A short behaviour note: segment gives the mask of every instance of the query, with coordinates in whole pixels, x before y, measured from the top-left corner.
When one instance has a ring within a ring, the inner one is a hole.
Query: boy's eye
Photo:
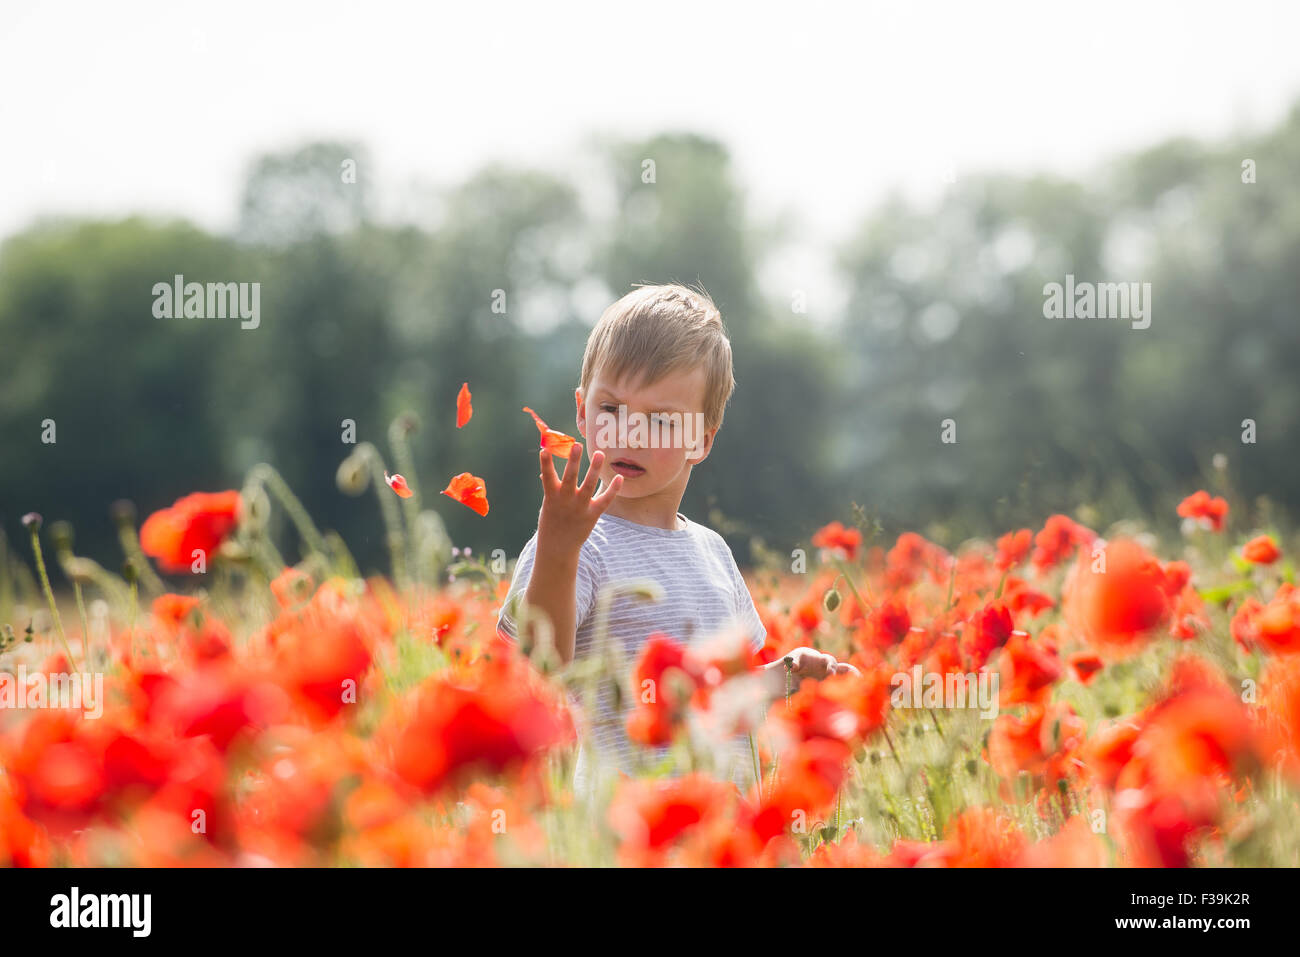
[[[666,426],[670,428],[675,427],[675,423],[666,416],[659,415],[652,417],[652,423],[657,427],[661,427]],[[617,407],[606,403],[599,406],[601,411],[612,413],[617,413]]]

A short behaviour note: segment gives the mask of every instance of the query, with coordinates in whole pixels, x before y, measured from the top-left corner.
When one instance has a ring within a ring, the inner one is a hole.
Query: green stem
[[[245,485],[245,491],[249,491],[251,486],[255,483],[271,491],[284,507],[307,547],[311,551],[319,554],[327,562],[330,552],[324,539],[300,501],[293,493],[278,471],[267,463],[259,463],[250,470]]]
[[[887,728],[882,727],[881,730],[890,748],[893,757],[900,771],[904,771],[892,741],[888,733]]]
[[[868,582],[864,578],[864,586],[873,600],[870,602],[865,602],[862,598],[849,574],[847,569],[838,557],[833,557],[832,560],[836,566],[840,569],[841,575],[848,585],[860,607],[865,607],[870,611],[874,611],[874,599]]]
[[[83,663],[89,663],[88,641],[89,633],[88,617],[85,607],[80,581],[74,579],[74,591],[79,612],[83,633]]]
[[[68,658],[69,666],[73,665],[74,659],[63,628],[43,558],[37,525],[33,525],[30,531],[32,545],[41,585],[50,608],[54,622]]]

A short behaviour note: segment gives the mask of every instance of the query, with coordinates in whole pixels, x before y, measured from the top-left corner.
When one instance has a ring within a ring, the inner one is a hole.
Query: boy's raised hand
[[[599,479],[604,453],[600,451],[594,453],[584,481],[579,485],[576,478],[581,467],[582,444],[575,442],[570,451],[562,476],[558,474],[552,461],[553,453],[544,448],[540,450],[544,499],[539,519],[539,539],[544,537],[551,546],[578,551],[587,539],[599,518],[614,500],[623,482],[623,475],[616,475],[608,488],[599,495],[594,495]]]

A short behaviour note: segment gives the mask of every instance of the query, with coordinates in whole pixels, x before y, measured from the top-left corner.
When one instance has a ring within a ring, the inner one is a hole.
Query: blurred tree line
[[[553,427],[574,434],[573,397],[587,333],[602,309],[638,282],[702,282],[719,305],[733,342],[737,387],[713,456],[696,471],[681,510],[724,533],[745,564],[751,537],[786,555],[830,519],[878,522],[881,542],[914,527],[950,545],[1069,511],[1099,526],[1139,514],[1171,527],[1175,502],[1199,486],[1297,508],[1300,482],[1293,459],[1300,408],[1300,180],[1300,106],[1279,127],[1248,141],[1207,144],[1179,139],[1114,161],[1084,181],[1005,174],[962,178],[928,209],[894,198],[868,214],[839,248],[837,266],[851,293],[842,315],[814,317],[760,294],[758,278],[780,235],[751,214],[722,144],[690,134],[599,144],[605,204],[589,202],[584,183],[495,164],[436,196],[424,222],[396,225],[375,217],[368,158],[359,143],[320,143],[258,159],[250,166],[233,235],[212,235],[185,221],[40,222],[0,246],[0,519],[11,542],[21,542],[19,517],[30,510],[75,524],[78,552],[116,562],[109,503],[126,497],[145,515],[191,491],[239,487],[249,466],[266,460],[282,473],[321,527],[338,529],[366,570],[387,567],[375,497],[349,498],[335,484],[336,467],[354,448],[343,441],[345,419],[392,462],[385,432],[394,416],[412,411],[420,424],[412,438],[424,502],[442,514],[454,543],[515,555],[535,527],[540,500],[534,423],[520,408],[532,405]],[[236,320],[154,318],[152,286],[178,274],[197,282],[261,282],[261,326],[243,331]],[[1140,331],[1120,320],[1045,320],[1043,285],[1075,280],[1152,283],[1152,325]],[[436,493],[461,470],[484,477],[492,509],[485,519]],[[455,395],[466,380],[474,394],[473,422],[455,429]],[[1242,420],[1257,422],[1257,443],[1242,444]],[[642,182],[643,159],[655,160],[657,183]],[[1242,182],[1244,159],[1257,163],[1257,182]],[[55,421],[56,442],[42,442],[44,421]]]

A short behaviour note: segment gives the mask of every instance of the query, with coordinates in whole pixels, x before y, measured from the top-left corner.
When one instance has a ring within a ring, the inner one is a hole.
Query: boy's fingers
[[[539,476],[542,482],[545,494],[550,495],[558,482],[558,476],[555,471],[550,451],[543,446],[539,453],[541,472]]]
[[[561,485],[565,485],[572,489],[576,489],[576,477],[580,467],[582,451],[581,444],[575,442],[570,451],[561,480]]]
[[[599,451],[594,452],[586,475],[579,489],[580,493],[585,497],[589,498],[594,492],[599,479],[600,467],[603,460],[603,452]]]
[[[616,474],[609,487],[600,494],[592,499],[593,504],[597,505],[602,513],[607,509],[617,495],[623,481],[623,476]]]

